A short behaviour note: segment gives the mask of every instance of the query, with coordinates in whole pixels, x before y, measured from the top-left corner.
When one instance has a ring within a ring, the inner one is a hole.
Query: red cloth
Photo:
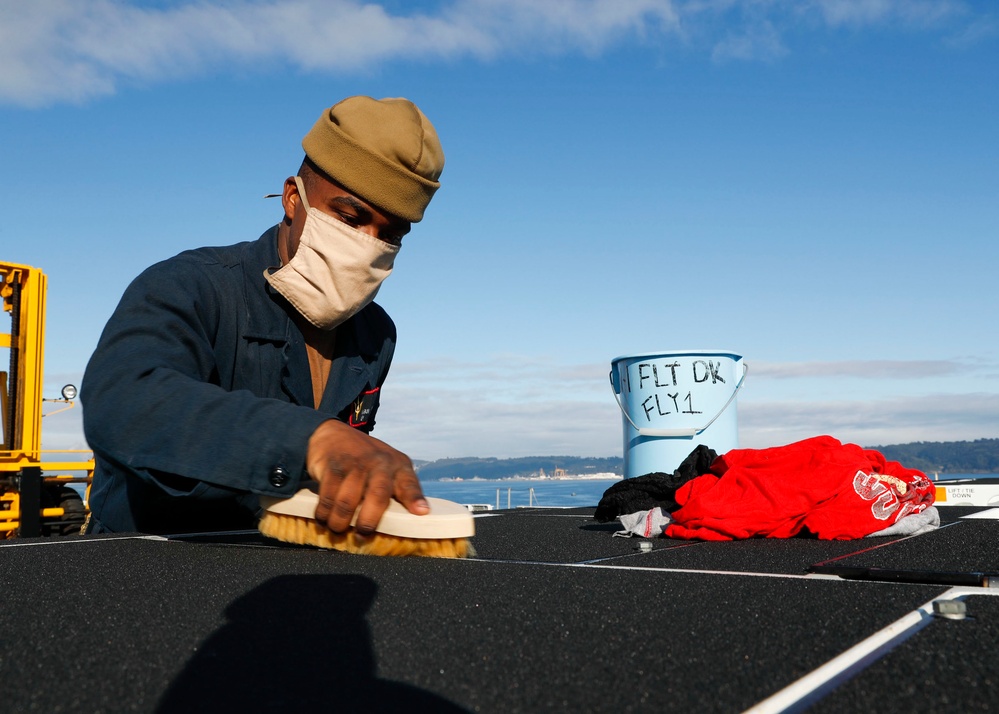
[[[664,529],[666,537],[709,540],[729,540],[756,537],[786,538],[806,533],[827,540],[860,538],[887,527],[906,515],[921,512],[933,504],[936,490],[923,473],[886,460],[879,452],[840,442],[829,436],[819,436],[781,447],[732,450],[714,460],[708,473],[689,481],[675,493],[680,508],[672,514],[673,522]]]

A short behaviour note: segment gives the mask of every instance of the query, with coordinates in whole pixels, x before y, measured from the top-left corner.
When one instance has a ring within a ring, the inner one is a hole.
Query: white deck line
[[[984,519],[999,520],[999,508],[990,508],[990,509],[973,513],[965,516],[962,516],[961,519]]]
[[[138,535],[134,536],[123,536],[102,538],[84,539],[75,540],[73,539],[45,541],[25,542],[0,542],[0,548],[17,547],[46,546],[87,544],[97,544],[108,541],[123,540],[142,540],[167,541],[167,537],[155,535]]]
[[[571,563],[471,557],[453,560],[468,563],[483,563],[523,565],[535,565],[540,566],[618,570],[648,573],[665,573],[755,577],[784,579],[833,580],[844,583],[856,583],[865,581],[849,580],[835,575],[815,574],[789,574],[737,571],[632,566],[603,564],[602,562],[577,562]],[[923,585],[927,587],[942,587],[944,586],[927,583],[877,582],[881,585]],[[636,553],[633,557],[641,557],[645,553]],[[613,557],[615,558],[632,557],[627,555]],[[978,592],[973,587],[971,591]]]
[[[557,567],[592,568],[646,572],[689,574],[742,576],[786,579],[835,580],[843,582],[855,582],[833,575],[764,573],[737,571],[650,567],[603,564],[600,560],[588,562],[565,563],[523,560],[482,558],[472,558],[453,559],[464,562],[530,565]],[[123,540],[146,540],[164,542],[184,542],[180,536],[172,538],[158,535],[138,535],[114,537],[26,542],[0,542],[0,548],[15,547],[72,545],[90,544],[97,545],[105,542]],[[640,557],[646,553],[611,556],[610,560],[628,557]],[[183,534],[187,536],[215,535],[212,532],[202,534]],[[247,547],[262,548],[272,547],[255,544]]]
[[[568,514],[538,513],[529,512],[536,509],[537,507],[530,508],[525,507],[523,512],[516,512],[517,517],[529,517],[568,518],[593,520],[592,515],[582,514]],[[487,518],[513,515],[513,509],[505,509],[501,511],[485,511],[473,512],[473,518]],[[567,509],[575,507],[560,507]],[[544,507],[549,509],[558,507]]]
[[[564,563],[559,562],[510,559],[469,557],[453,559],[452,562],[483,563],[602,569],[659,573],[692,574],[788,579],[822,580],[856,584],[869,583],[884,586],[900,586],[947,587],[940,583],[879,580],[869,580],[846,578],[833,574],[815,573],[797,574],[742,571],[652,567],[604,564],[603,558],[591,561]],[[999,587],[994,584],[987,584],[980,588],[973,586],[955,586],[933,600],[946,599],[946,592],[959,591],[963,594],[981,594],[999,596]],[[612,560],[648,555],[647,553],[636,553],[608,557]]]
[[[970,595],[999,596],[999,592],[994,590],[962,587],[953,587],[892,623],[798,680],[747,710],[742,714],[777,714],[800,711],[881,658],[934,620],[933,605],[935,601],[960,599]]]

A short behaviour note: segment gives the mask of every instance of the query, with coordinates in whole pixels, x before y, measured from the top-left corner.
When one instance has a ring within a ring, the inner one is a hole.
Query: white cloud
[[[610,396],[602,403],[575,399],[568,393],[560,399],[512,402],[503,393],[493,393],[469,385],[464,388],[428,391],[408,388],[386,388],[375,434],[417,459],[471,456],[508,457],[542,455],[606,456],[621,452],[621,415]]]
[[[896,31],[953,31],[955,25],[965,23],[978,28],[974,33],[960,29],[957,33],[970,39],[988,36],[982,29],[984,20],[971,11],[964,0],[689,0],[675,3],[683,37],[691,44],[702,44],[710,47],[713,61],[777,61],[790,53],[785,38],[801,32],[846,30],[859,31],[872,29]]]
[[[83,435],[82,409],[78,398],[71,406],[59,401],[44,401],[42,405],[42,450],[60,450],[87,451],[88,446]],[[42,399],[54,400],[61,399],[61,391],[64,385],[71,384],[79,388],[83,377],[80,373],[53,373],[45,375]],[[84,454],[59,454],[58,458],[69,460],[84,459],[90,456],[89,451]]]
[[[896,23],[911,27],[934,27],[945,21],[963,15],[967,9],[965,3],[954,0],[816,0],[811,4],[819,11],[827,24],[833,27],[843,26],[858,27]]]
[[[465,456],[516,456],[558,454],[604,456],[622,453],[622,416],[609,387],[605,364],[560,365],[549,361],[512,356],[473,364],[432,363],[397,365],[384,393],[377,434],[418,459]],[[990,365],[958,360],[866,361],[752,364],[749,374],[754,383],[752,393],[738,399],[740,445],[752,447],[773,446],[824,433],[863,445],[903,443],[914,441],[958,441],[999,435],[999,394],[953,391],[937,393],[943,379],[965,374],[968,369],[990,369]],[[822,390],[803,387],[791,400],[780,397],[771,380],[809,379],[820,378]],[[905,396],[884,386],[898,381],[929,385]],[[881,382],[877,395],[865,387],[845,389],[846,380],[859,379]]]
[[[995,438],[999,433],[999,394],[983,393],[937,394],[914,397],[843,401],[785,402],[759,402],[739,409],[741,445],[755,448],[782,444],[821,434],[829,434],[841,440],[868,446],[926,441],[963,441],[981,438]]]
[[[396,13],[381,4],[352,0],[203,0],[150,5],[120,0],[36,0],[0,4],[0,102],[26,106],[83,101],[116,92],[123,85],[152,83],[233,68],[291,66],[308,71],[342,73],[361,71],[392,61],[489,60],[511,55],[583,53],[592,56],[625,41],[656,45],[671,37],[694,47],[710,48],[715,60],[774,60],[787,53],[784,35],[816,27],[861,29],[874,26],[948,30],[955,39],[989,36],[983,18],[958,0],[640,0],[454,0]]]
[[[753,363],[751,368],[754,379],[766,378],[781,379],[850,377],[854,378],[883,380],[920,379],[934,378],[965,373],[976,368],[958,360],[860,360],[856,361],[822,362],[774,363]]]
[[[963,49],[972,47],[995,38],[999,35],[999,21],[991,17],[974,18],[967,26],[962,27],[945,39],[945,45],[957,49]]]
[[[375,435],[418,459],[470,456],[508,457],[548,455],[608,456],[622,455],[623,418],[608,385],[606,364],[560,365],[550,361],[510,355],[488,362],[465,364],[443,362],[398,364],[384,389]],[[758,388],[753,399],[738,400],[740,446],[754,448],[779,445],[826,433],[841,440],[868,446],[925,441],[962,441],[999,436],[999,394],[982,392],[946,393],[825,400],[806,396],[784,401]],[[82,431],[82,411],[78,403],[75,408],[43,419],[43,449],[86,449]],[[868,372],[871,365],[892,365],[896,363],[846,362],[842,363],[806,363],[804,372],[813,369],[833,380]],[[955,362],[913,362],[889,369],[891,373],[911,367],[911,375],[931,376]],[[46,395],[56,395],[65,382],[79,383],[79,375],[50,375],[46,382]],[[749,374],[758,379],[761,372],[787,370],[792,376],[801,365],[754,366]]]
[[[506,354],[478,364],[443,361],[394,365],[390,381],[385,385],[376,432],[381,437],[416,458],[425,459],[466,456],[504,456],[559,455],[604,456],[620,452],[620,413],[613,399],[606,364],[565,365],[547,359]]]
[[[78,455],[65,453],[59,455],[59,458],[67,460],[85,459],[90,457],[89,447],[83,434],[82,410],[78,401],[74,407],[66,411],[56,412],[59,407],[53,406],[46,406],[44,413],[49,414],[42,420],[43,450],[52,451],[87,451]]]
[[[585,397],[590,401],[606,398],[611,394],[608,364],[563,364],[550,359],[517,355],[498,355],[485,362],[469,363],[443,359],[422,363],[404,363],[393,365],[391,380],[393,384],[430,391],[437,390],[448,391],[459,385],[467,385],[471,389],[487,392],[495,399],[514,402],[536,402],[562,398],[564,394],[571,393],[576,400]]]
[[[622,415],[609,393],[602,399],[593,399],[591,391],[574,400],[572,392],[544,399],[511,402],[500,390],[473,383],[451,390],[387,386],[376,434],[418,459],[468,456],[500,456],[558,455],[605,456],[622,454]],[[967,393],[827,401],[751,401],[738,405],[740,446],[758,448],[783,444],[827,433],[841,440],[866,446],[924,441],[960,441],[995,437],[999,432],[999,394]]]
[[[712,59],[718,62],[730,60],[740,60],[744,61],[753,60],[775,60],[787,54],[787,50],[783,44],[779,33],[771,22],[760,22],[746,28],[740,34],[730,34],[727,38],[716,44],[712,52]]]
[[[612,0],[563,0],[556,2],[531,2],[527,0],[463,0],[443,5],[435,17],[424,13],[392,14],[380,5],[350,0],[238,0],[176,4],[165,8],[141,7],[122,0],[35,0],[29,3],[3,3],[0,12],[0,100],[32,107],[60,101],[80,101],[114,92],[122,83],[159,81],[167,78],[191,76],[218,66],[287,63],[307,70],[350,71],[397,59],[433,60],[467,56],[486,58],[513,51],[580,52],[595,53],[627,34],[641,36],[668,31],[677,22],[669,0],[637,0],[623,4]]]

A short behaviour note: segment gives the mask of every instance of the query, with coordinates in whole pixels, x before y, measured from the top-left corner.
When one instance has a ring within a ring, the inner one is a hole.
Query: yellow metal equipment
[[[95,464],[91,452],[58,452],[41,450],[42,402],[58,402],[69,405],[55,411],[73,407],[76,388],[68,384],[63,390],[62,399],[43,399],[43,374],[45,309],[47,278],[40,270],[27,266],[0,262],[0,292],[4,311],[10,315],[10,333],[0,333],[0,350],[6,348],[10,354],[10,367],[8,372],[0,371],[0,406],[3,442],[0,452],[0,539],[18,536],[27,537],[79,533],[86,517],[86,506],[78,491],[70,487],[71,483],[90,484]],[[56,460],[66,454],[82,460]],[[63,471],[74,472],[70,474],[42,475]]]

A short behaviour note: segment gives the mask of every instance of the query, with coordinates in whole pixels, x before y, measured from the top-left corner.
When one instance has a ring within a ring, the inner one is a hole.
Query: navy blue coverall
[[[86,370],[81,389],[85,434],[97,460],[90,500],[92,520],[89,532],[181,533],[254,527],[259,493],[288,498],[309,478],[304,468],[308,438],[323,420],[337,418],[367,432],[373,427],[379,392],[388,372],[396,341],[395,326],[382,308],[372,303],[337,328],[334,357],[320,407],[315,410],[309,361],[303,336],[290,317],[295,311],[264,279],[264,269],[279,266],[276,225],[254,242],[188,251],[146,269],[127,289],[105,329]]]

